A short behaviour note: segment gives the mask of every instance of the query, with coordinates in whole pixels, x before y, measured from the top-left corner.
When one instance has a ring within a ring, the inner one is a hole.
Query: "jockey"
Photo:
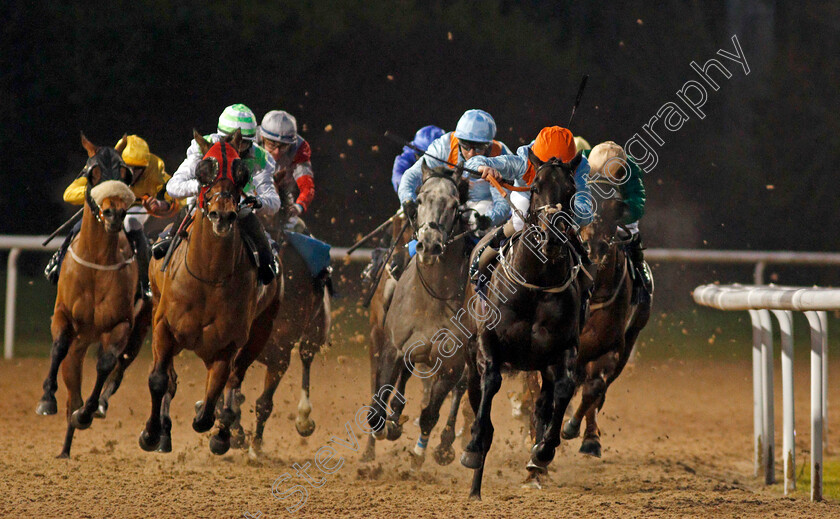
[[[621,196],[627,207],[624,217],[619,221],[621,232],[630,232],[631,240],[626,247],[627,254],[638,275],[634,277],[632,301],[636,303],[640,301],[641,292],[643,288],[648,296],[652,293],[652,280],[645,263],[641,238],[639,231],[638,223],[644,214],[645,209],[646,195],[643,183],[644,172],[636,163],[632,157],[628,157],[621,146],[612,141],[606,141],[583,153],[589,160],[592,175],[604,176],[610,179],[615,179],[618,167],[624,169],[620,176],[620,180],[615,182]],[[630,177],[624,181],[623,176],[629,172]],[[591,189],[603,189],[598,186]],[[610,171],[606,171],[608,163]]]
[[[296,118],[284,111],[274,110],[265,115],[258,130],[258,141],[272,157],[276,164],[273,179],[282,202],[290,217],[290,222],[294,221],[306,211],[314,197],[315,190],[314,177],[311,161],[311,147],[297,132]],[[298,190],[295,198],[294,190]]]
[[[400,182],[406,170],[418,161],[421,157],[419,153],[408,146],[404,146],[402,153],[395,158],[392,173],[391,180],[396,193],[399,189]],[[422,128],[417,131],[411,144],[417,148],[426,151],[432,142],[442,136],[445,132],[440,128],[434,125],[430,125]]]
[[[454,164],[462,165],[473,157],[497,157],[511,154],[509,148],[501,142],[494,140],[496,132],[496,123],[490,114],[482,110],[471,109],[465,112],[457,123],[455,131],[444,134],[432,142],[428,148],[428,154],[418,161],[406,171],[400,182],[398,194],[404,213],[412,220],[416,213],[416,193],[422,182],[422,171],[421,160],[425,160],[427,165],[432,168],[443,166],[450,167],[436,159],[442,159]],[[478,230],[485,230],[494,225],[500,224],[508,217],[510,209],[504,197],[493,188],[485,177],[493,176],[499,179],[498,172],[489,171],[480,179],[469,179],[469,197],[467,206],[477,211],[476,226]]]
[[[276,168],[274,160],[267,151],[255,143],[257,126],[254,114],[248,107],[242,104],[227,106],[219,118],[218,131],[204,137],[210,142],[218,142],[239,129],[243,138],[238,151],[244,164],[251,173],[251,180],[245,188],[246,192],[255,195],[263,206],[257,210],[266,215],[272,215],[280,209],[281,202],[271,178]],[[260,264],[258,271],[260,281],[267,285],[276,277],[279,269],[267,235],[259,220],[250,208],[245,208],[239,212],[239,227],[257,246]],[[195,197],[200,192],[201,186],[195,176],[196,167],[202,159],[202,153],[194,139],[187,151],[187,155],[167,185],[167,192],[174,198]],[[165,244],[160,251],[164,252]]]
[[[147,142],[135,134],[121,138],[115,147],[121,154],[123,160],[132,171],[132,190],[138,200],[142,200],[142,206],[134,206],[130,207],[124,220],[124,229],[137,257],[140,290],[144,298],[150,297],[148,271],[150,252],[148,239],[143,230],[143,226],[150,214],[161,217],[172,216],[180,207],[180,203],[166,194],[164,188],[171,176],[166,173],[164,162],[158,157],[150,152]],[[81,220],[72,229],[59,249],[50,261],[45,271],[46,276],[53,284],[57,284],[62,260],[70,244],[81,228]],[[64,201],[76,205],[84,205],[87,186],[87,177],[79,177],[66,188],[63,197]]]

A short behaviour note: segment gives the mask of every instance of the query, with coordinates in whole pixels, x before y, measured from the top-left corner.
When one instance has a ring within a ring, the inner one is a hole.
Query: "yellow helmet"
[[[136,135],[130,135],[125,138],[125,146],[122,152],[122,157],[126,164],[130,166],[138,166],[147,167],[150,161],[150,154],[149,147],[145,140]]]
[[[575,136],[574,139],[576,146],[577,150],[580,151],[591,150],[592,148],[590,144],[583,137],[579,136]]]

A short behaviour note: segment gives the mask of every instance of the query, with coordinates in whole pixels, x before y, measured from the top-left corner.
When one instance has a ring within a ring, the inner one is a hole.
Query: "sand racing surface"
[[[580,440],[564,441],[542,490],[521,489],[528,452],[523,440],[524,424],[511,416],[511,406],[505,395],[515,385],[506,379],[493,410],[496,434],[485,472],[482,502],[467,500],[472,473],[456,461],[445,467],[438,466],[429,454],[439,441],[440,424],[433,433],[425,465],[419,473],[410,471],[409,453],[420,430],[412,423],[419,413],[420,383],[413,379],[407,387],[409,420],[399,441],[378,443],[375,463],[359,462],[366,439],[354,426],[359,453],[331,442],[345,463],[334,473],[326,476],[310,465],[309,474],[322,479],[320,488],[308,487],[308,498],[300,510],[291,515],[284,507],[296,504],[298,493],[281,502],[271,494],[271,486],[284,472],[292,475],[279,490],[306,483],[294,474],[293,464],[312,463],[316,452],[333,436],[348,437],[344,426],[370,398],[367,359],[320,355],[313,366],[312,401],[317,430],[310,438],[300,438],[293,425],[299,393],[300,367],[296,356],[276,395],[274,413],[266,426],[265,458],[252,462],[244,450],[232,450],[220,458],[209,453],[207,435],[192,431],[193,403],[203,395],[204,367],[189,351],[175,359],[180,385],[173,406],[173,453],[144,453],[136,442],[150,409],[147,377],[151,358],[145,352],[128,371],[122,387],[112,400],[107,420],[97,420],[87,431],[77,431],[71,460],[56,459],[65,432],[65,390],[60,382],[58,415],[43,417],[34,413],[49,359],[31,358],[0,362],[0,438],[0,517],[105,517],[124,518],[259,517],[362,517],[366,518],[483,517],[840,517],[840,506],[834,501],[810,503],[803,482],[794,497],[783,497],[779,486],[765,487],[753,474],[750,363],[740,361],[724,362],[641,359],[612,386],[600,422],[604,451],[602,460],[579,455]],[[800,362],[796,374],[797,473],[809,459],[807,362]],[[254,425],[253,403],[261,388],[264,368],[255,364],[244,383],[243,423],[247,431]],[[93,358],[86,359],[83,396],[88,396],[93,377]],[[781,405],[776,405],[776,452],[781,453]],[[830,416],[830,440],[840,433],[840,412]],[[828,401],[840,403],[840,389],[833,383]],[[777,460],[777,480],[781,480],[781,463]],[[460,437],[454,445],[460,457]]]

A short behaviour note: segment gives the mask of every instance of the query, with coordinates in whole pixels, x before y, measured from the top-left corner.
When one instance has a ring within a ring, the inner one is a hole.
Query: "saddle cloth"
[[[325,269],[330,266],[330,245],[307,235],[295,232],[285,232],[286,239],[298,252],[304,260],[312,276],[316,277]]]

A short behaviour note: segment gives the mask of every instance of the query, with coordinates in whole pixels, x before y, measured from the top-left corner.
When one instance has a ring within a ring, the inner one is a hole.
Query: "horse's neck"
[[[530,282],[539,282],[549,283],[565,277],[569,263],[568,253],[558,258],[549,257],[547,261],[543,261],[541,256],[543,253],[541,248],[539,254],[525,245],[524,241],[520,239],[516,241],[513,247],[513,257],[511,263],[520,274],[522,276]]]
[[[621,281],[624,271],[624,265],[623,264],[626,260],[618,245],[612,245],[609,255],[608,265],[608,269],[605,270],[606,274],[602,276],[597,276],[594,290],[596,292],[600,290],[612,292],[618,285]]]
[[[74,248],[79,255],[88,261],[103,264],[109,264],[120,260],[119,253],[119,232],[111,233],[107,231],[102,223],[97,220],[89,205],[85,204],[79,237]]]
[[[217,236],[213,231],[211,222],[198,210],[189,235],[189,241],[186,253],[190,271],[202,279],[216,280],[231,274],[239,261],[242,244],[238,224],[234,224],[230,233],[223,237]]]

